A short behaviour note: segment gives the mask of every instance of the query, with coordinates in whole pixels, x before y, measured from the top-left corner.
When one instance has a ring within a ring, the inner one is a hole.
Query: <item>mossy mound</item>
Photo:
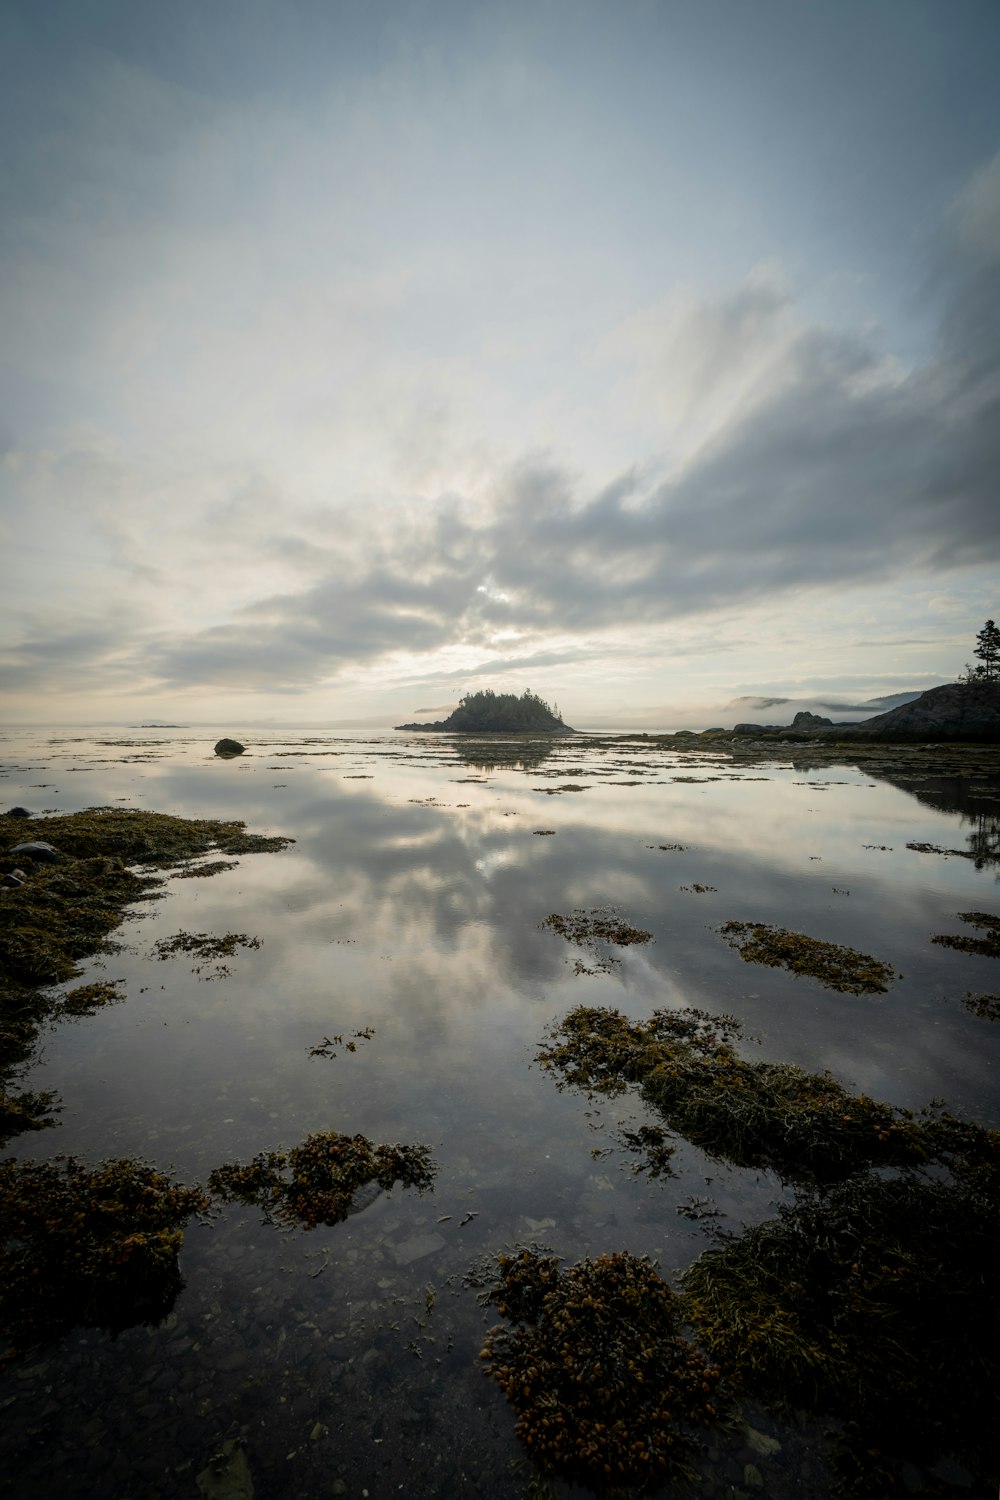
[[[482,1352],[487,1368],[518,1414],[517,1434],[542,1470],[587,1485],[602,1494],[684,1473],[684,1461],[695,1446],[694,1428],[716,1421],[719,1410],[719,1369],[679,1333],[684,1317],[676,1297],[649,1261],[625,1252],[597,1257],[560,1270],[558,1258],[524,1249],[517,1256],[498,1256],[499,1276],[485,1298],[513,1326],[490,1329]]]
[[[0,1330],[8,1344],[7,1358],[53,1343],[76,1325],[99,1327],[114,1333],[138,1323],[156,1325],[168,1314],[183,1283],[176,1260],[183,1241],[182,1226],[195,1214],[206,1212],[211,1202],[202,1189],[183,1187],[144,1163],[127,1159],[108,1161],[91,1170],[71,1155],[43,1163],[6,1161],[0,1165]]]
[[[817,939],[789,930],[762,923],[727,921],[718,930],[746,961],[786,969],[795,974],[815,977],[828,988],[848,993],[863,994],[885,992],[895,975],[893,968],[887,963],[848,947]]]
[[[634,1083],[671,1129],[714,1156],[745,1167],[767,1167],[789,1180],[832,1182],[871,1166],[910,1166],[934,1160],[946,1161],[993,1136],[944,1115],[918,1115],[847,1091],[829,1074],[807,1072],[789,1064],[744,1061],[726,1040],[738,1030],[731,1017],[714,1018],[697,1011],[655,1012],[648,1021],[631,1022],[615,1009],[580,1007],[572,1009],[553,1030],[537,1056],[543,1067],[561,1074],[561,1083],[613,1094]]]
[[[302,1144],[287,1151],[259,1153],[249,1164],[226,1164],[213,1170],[208,1180],[211,1192],[225,1201],[238,1201],[259,1206],[267,1216],[310,1229],[320,1224],[332,1225],[343,1221],[354,1209],[354,1195],[372,1182],[387,1190],[399,1183],[423,1191],[431,1187],[436,1170],[428,1148],[422,1145],[372,1144],[364,1135],[349,1136],[332,1131],[308,1135]]]
[[[810,1193],[779,1209],[777,1217],[707,1251],[681,1278],[687,1312],[697,1335],[737,1388],[784,1411],[805,1410],[848,1424],[834,1455],[850,1494],[882,1497],[898,1488],[903,1459],[930,1465],[947,1455],[966,1466],[983,1481],[996,1482],[996,1393],[1000,1385],[1000,1299],[997,1295],[996,1247],[1000,1224],[1000,1199],[958,1185],[862,1175],[821,1195]]]

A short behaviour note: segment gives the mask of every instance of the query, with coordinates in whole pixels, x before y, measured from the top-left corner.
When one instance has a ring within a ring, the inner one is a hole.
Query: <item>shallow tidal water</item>
[[[568,1262],[621,1248],[654,1257],[667,1278],[696,1259],[719,1228],[736,1231],[770,1217],[787,1192],[775,1175],[729,1167],[682,1143],[668,1178],[639,1173],[621,1133],[654,1119],[635,1092],[607,1100],[559,1089],[534,1059],[549,1027],[577,1004],[614,1006],[633,1018],[681,1006],[735,1015],[745,1028],[742,1055],[831,1071],[845,1086],[897,1106],[919,1108],[937,1096],[964,1119],[1000,1127],[996,1024],[968,1010],[964,997],[999,990],[996,960],[931,944],[932,934],[963,932],[959,911],[999,911],[997,863],[906,848],[914,842],[975,853],[1000,817],[997,777],[887,779],[850,764],[809,769],[796,747],[778,746],[759,764],[734,764],[725,748],[684,753],[636,743],[476,744],[425,735],[340,736],[316,730],[246,734],[247,755],[223,762],[203,730],[118,728],[8,731],[0,742],[0,806],[64,812],[102,805],[246,822],[248,832],[293,837],[283,852],[242,856],[211,879],[166,878],[163,899],[141,903],[116,935],[121,950],[87,962],[65,989],[95,979],[122,980],[125,1002],[46,1031],[24,1087],[56,1090],[63,1104],[56,1128],[14,1139],[5,1156],[141,1157],[184,1183],[204,1182],[213,1166],[292,1146],[317,1130],[430,1146],[437,1168],[432,1192],[393,1188],[337,1226],[291,1231],[236,1203],[184,1231],[183,1289],[165,1323],[110,1335],[82,1328],[0,1378],[0,1494],[156,1500],[198,1496],[197,1478],[225,1438],[241,1438],[257,1498],[523,1496],[530,1477],[506,1402],[477,1359],[494,1318],[464,1278],[478,1258],[518,1244],[545,1245]],[[783,1424],[757,1407],[744,1412],[750,1431],[706,1435],[697,1494],[825,1497],[830,1491],[819,1428]],[[855,996],[743,960],[716,931],[727,919],[772,923],[876,955],[899,973],[887,994]],[[654,941],[608,953],[604,970],[576,972],[587,955],[541,924],[549,913],[613,907]],[[159,960],[153,945],[177,932],[245,934],[261,943],[218,964],[181,952]]]

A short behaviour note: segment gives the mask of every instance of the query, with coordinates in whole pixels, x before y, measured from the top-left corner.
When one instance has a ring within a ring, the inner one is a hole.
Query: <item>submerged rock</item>
[[[214,747],[216,755],[225,758],[231,758],[245,753],[245,746],[234,739],[228,738],[224,738],[219,740]]]
[[[225,1441],[218,1452],[213,1455],[206,1466],[197,1476],[197,1484],[201,1494],[209,1500],[253,1500],[254,1488],[249,1464],[239,1439],[233,1438]]]

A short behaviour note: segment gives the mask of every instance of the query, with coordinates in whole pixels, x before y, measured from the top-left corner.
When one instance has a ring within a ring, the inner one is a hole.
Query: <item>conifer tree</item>
[[[991,618],[985,622],[984,626],[977,634],[974,655],[980,659],[976,666],[967,663],[964,673],[960,677],[960,681],[969,682],[995,681],[1000,680],[1000,629]]]

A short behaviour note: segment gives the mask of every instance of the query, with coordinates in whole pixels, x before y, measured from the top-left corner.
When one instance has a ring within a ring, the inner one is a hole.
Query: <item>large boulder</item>
[[[245,753],[245,746],[234,739],[228,738],[222,738],[214,747],[216,755],[225,758],[231,758]]]
[[[791,727],[797,730],[806,730],[810,729],[832,727],[834,723],[830,718],[818,715],[808,711],[799,711],[794,716]]]

